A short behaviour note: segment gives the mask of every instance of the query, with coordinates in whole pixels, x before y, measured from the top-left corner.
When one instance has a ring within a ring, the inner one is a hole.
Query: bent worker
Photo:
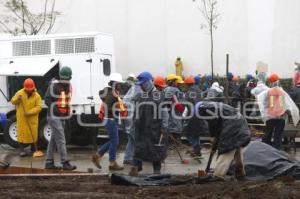
[[[123,167],[118,164],[116,160],[117,152],[117,148],[119,143],[118,120],[121,116],[123,118],[121,114],[126,113],[126,107],[124,107],[124,104],[120,97],[121,86],[124,82],[120,73],[112,73],[109,77],[108,87],[106,87],[102,90],[99,93],[102,103],[103,110],[99,112],[104,111],[99,118],[105,122],[105,126],[108,133],[109,140],[104,144],[100,146],[96,154],[92,156],[92,161],[96,167],[100,169],[102,168],[100,162],[102,158],[107,151],[109,152],[109,171],[116,171],[123,170]]]
[[[62,166],[63,170],[74,170],[78,167],[71,165],[67,156],[66,142],[64,129],[66,120],[70,117],[70,104],[72,93],[72,87],[70,81],[72,78],[72,72],[71,67],[65,66],[60,69],[59,74],[59,80],[53,80],[50,84],[45,95],[45,103],[48,107],[47,116],[47,120],[52,130],[52,134],[47,148],[47,153],[46,158],[45,169],[53,169],[51,170],[62,169],[56,166],[54,162],[54,152],[57,150],[60,156]]]
[[[163,96],[161,92],[156,89],[153,83],[153,76],[148,72],[143,72],[137,76],[138,80],[137,84],[140,85],[144,93],[138,97],[137,102],[135,114],[135,125],[134,148],[134,165],[131,169],[129,175],[133,176],[137,176],[139,171],[143,170],[142,165],[143,161],[151,162],[153,167],[153,174],[161,174],[161,164],[163,160],[167,157],[167,147],[166,142],[167,136],[163,129],[167,128],[166,113],[160,112],[160,105],[163,101]],[[160,117],[158,116],[163,115]]]
[[[277,149],[282,149],[282,141],[283,133],[285,126],[285,121],[287,114],[291,114],[294,125],[297,126],[299,119],[299,109],[290,97],[280,86],[280,77],[276,74],[272,74],[269,78],[269,82],[273,85],[269,89],[265,91],[258,96],[258,103],[261,116],[263,120],[266,124],[265,134],[262,141],[267,144],[272,145],[271,141],[274,134],[274,141],[273,146]]]
[[[218,156],[215,169],[213,175],[217,177],[224,178],[226,175],[231,164],[234,159],[236,168],[236,177],[241,178],[245,176],[245,171],[244,167],[243,160],[242,148],[248,145],[251,139],[251,133],[246,120],[238,111],[238,110],[226,104],[218,102],[211,102],[205,101],[203,102],[199,102],[195,107],[196,112],[196,116],[207,121],[210,135],[215,139],[212,149],[214,151],[218,150]]]
[[[20,154],[19,154],[22,158],[28,155],[24,149],[26,145],[31,144],[31,151],[34,152],[35,148],[35,144],[37,143],[38,137],[38,132],[39,114],[42,109],[42,103],[41,98],[36,89],[34,81],[28,77],[23,84],[24,88],[18,91],[11,99],[11,103],[16,106],[17,131],[17,140],[19,144]]]

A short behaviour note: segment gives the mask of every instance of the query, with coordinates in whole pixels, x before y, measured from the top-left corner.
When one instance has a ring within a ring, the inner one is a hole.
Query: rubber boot
[[[46,161],[45,168],[45,169],[50,170],[61,170],[62,168],[63,167],[59,167],[54,164],[54,161],[48,161],[47,163]]]
[[[19,152],[20,150],[19,155],[21,157],[26,157],[27,156],[27,152],[26,154],[24,147],[24,144],[20,143],[19,144]]]
[[[78,168],[74,165],[72,165],[68,162],[70,161],[66,161],[62,163],[63,167],[63,170],[70,171],[77,169]]]

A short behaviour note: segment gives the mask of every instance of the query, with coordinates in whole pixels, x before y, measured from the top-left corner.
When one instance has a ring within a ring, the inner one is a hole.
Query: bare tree
[[[62,13],[55,11],[55,6],[56,0],[46,0],[42,1],[43,3],[43,11],[35,13],[29,9],[26,0],[7,0],[3,5],[6,10],[1,16],[0,22],[0,26],[3,32],[15,35],[23,34],[28,35],[35,35],[41,33],[47,34],[51,32],[58,16]]]
[[[203,16],[204,20],[204,21],[201,25],[201,29],[204,29],[208,31],[210,36],[211,50],[211,69],[212,77],[214,77],[214,30],[215,30],[219,27],[217,26],[221,18],[220,19],[220,15],[217,10],[217,6],[218,0],[193,0],[197,5],[197,7]]]

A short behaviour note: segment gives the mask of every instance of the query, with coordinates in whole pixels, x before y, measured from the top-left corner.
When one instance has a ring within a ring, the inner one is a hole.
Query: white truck
[[[14,147],[18,147],[17,140],[17,134],[15,112],[15,108],[9,101],[16,91],[22,88],[22,84],[25,79],[29,77],[35,80],[38,92],[43,97],[49,84],[52,79],[58,76],[59,68],[63,66],[67,66],[71,67],[73,74],[71,82],[73,91],[72,92],[71,108],[72,116],[66,126],[67,132],[66,134],[67,140],[77,144],[84,145],[89,143],[94,139],[96,126],[93,124],[99,109],[100,100],[98,92],[106,86],[108,82],[108,76],[115,71],[114,42],[112,35],[103,33],[77,33],[73,34],[60,34],[12,37],[0,37],[0,113],[5,113],[8,118],[8,122],[5,128],[0,129],[3,132],[6,143]],[[40,114],[39,131],[39,144],[45,147],[51,135],[51,129],[47,123],[46,116],[47,108],[44,104],[43,110]]]

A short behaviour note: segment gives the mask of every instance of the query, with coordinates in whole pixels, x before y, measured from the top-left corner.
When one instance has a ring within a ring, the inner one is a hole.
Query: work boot
[[[100,164],[101,156],[97,155],[99,154],[94,154],[96,155],[93,155],[91,159],[93,163],[95,166],[96,167],[99,169],[103,168],[102,167]]]
[[[124,160],[123,163],[123,165],[129,165],[133,166],[133,161],[131,160]]]
[[[59,167],[54,164],[54,161],[50,161],[52,162],[47,162],[45,165],[45,169],[50,170],[61,170],[62,168],[63,167]]]
[[[20,150],[19,155],[21,157],[26,157],[28,155],[25,151],[24,146],[22,143],[19,143],[19,152]]]
[[[161,171],[159,170],[154,170],[153,174],[156,175],[161,175]]]
[[[200,156],[202,156],[201,149],[201,148],[198,144],[197,146],[193,147],[193,152],[194,156],[202,157]]]
[[[77,167],[74,165],[72,165],[68,162],[70,161],[66,161],[62,163],[63,167],[63,170],[67,171],[71,171],[76,169]]]
[[[136,167],[131,167],[131,169],[129,173],[129,176],[136,177],[138,176],[138,168]]]
[[[118,165],[116,161],[114,161],[110,163],[109,170],[112,171],[120,171],[124,169],[124,167]]]

